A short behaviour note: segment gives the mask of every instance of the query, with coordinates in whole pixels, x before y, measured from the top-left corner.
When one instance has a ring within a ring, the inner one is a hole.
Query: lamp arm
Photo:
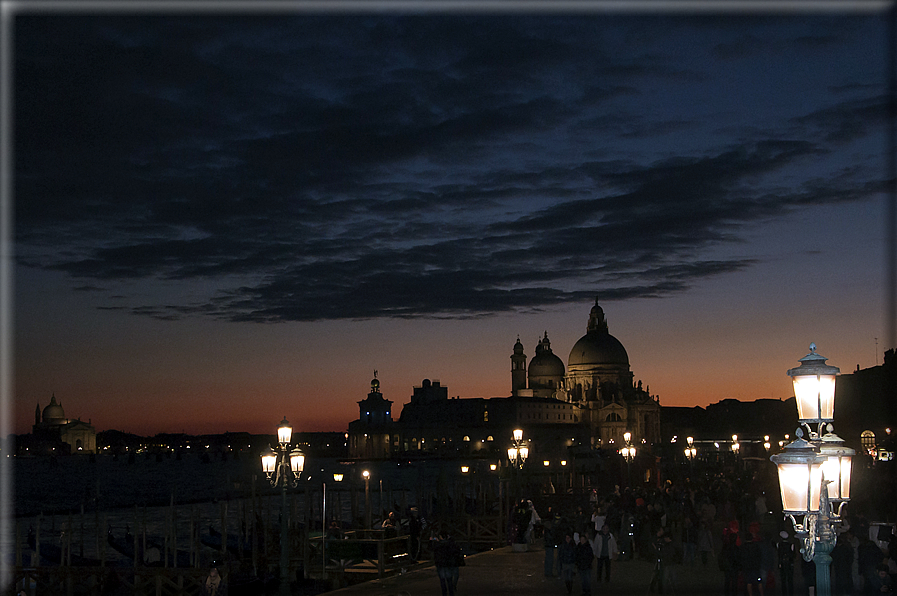
[[[804,535],[801,539],[801,553],[804,561],[808,562],[813,561],[815,554],[815,548],[817,528],[817,514],[807,514],[804,521],[805,527]]]

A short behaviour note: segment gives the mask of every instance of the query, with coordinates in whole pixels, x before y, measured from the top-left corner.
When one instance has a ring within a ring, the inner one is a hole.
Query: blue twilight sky
[[[894,338],[886,311],[886,209],[894,179],[889,167],[888,21],[882,5],[857,3],[853,11],[605,10],[598,3],[552,12],[526,5],[490,13],[349,5],[326,13],[283,3],[255,12],[243,4],[174,4],[134,10],[7,10],[12,58],[13,183],[15,432],[28,432],[36,408],[55,394],[69,416],[129,432],[271,432],[284,414],[300,430],[341,430],[355,417],[375,368],[396,413],[424,378],[437,379],[462,398],[509,395],[511,349],[519,334],[529,357],[544,331],[565,363],[597,296],[613,334],[627,347],[633,371],[665,405],[706,405],[724,398],[790,397],[786,374],[812,342],[843,372],[876,365]]]

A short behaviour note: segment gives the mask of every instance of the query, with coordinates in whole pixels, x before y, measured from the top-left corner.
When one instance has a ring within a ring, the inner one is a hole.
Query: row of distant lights
[[[688,445],[686,449],[686,454],[694,455],[696,451],[693,437],[689,436],[686,440]],[[740,443],[737,434],[733,434],[730,446],[732,451],[737,453],[740,449]],[[770,435],[765,435],[763,446],[768,452],[771,448]],[[783,448],[786,441],[790,439],[790,434],[784,434],[784,440],[778,442],[779,448]],[[715,440],[713,444],[716,449],[720,449],[720,443]],[[671,439],[671,443],[676,443],[678,438],[679,437],[674,435]]]
[[[470,466],[466,465],[460,466],[460,471],[465,474],[470,473]],[[489,465],[490,471],[496,471],[498,468],[498,464],[492,463]],[[543,460],[543,467],[549,467],[552,463],[548,460]],[[560,465],[565,467],[567,464],[567,460],[560,460]]]

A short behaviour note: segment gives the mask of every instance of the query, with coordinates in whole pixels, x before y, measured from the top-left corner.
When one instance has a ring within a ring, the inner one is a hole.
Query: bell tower
[[[527,375],[526,362],[527,358],[524,352],[523,346],[518,336],[517,341],[513,348],[513,354],[510,356],[511,360],[511,367],[512,395],[516,395],[519,390],[527,388]]]

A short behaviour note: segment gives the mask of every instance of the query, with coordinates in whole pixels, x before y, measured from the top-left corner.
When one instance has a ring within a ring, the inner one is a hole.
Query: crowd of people
[[[578,575],[581,594],[590,594],[592,582],[612,582],[614,560],[638,558],[652,563],[652,572],[645,591],[660,594],[675,588],[677,570],[713,566],[723,573],[722,594],[755,596],[813,594],[817,575],[813,561],[804,561],[790,521],[771,509],[766,501],[767,490],[779,490],[771,481],[746,472],[741,475],[729,473],[676,483],[668,481],[660,488],[614,489],[604,494],[593,493],[589,506],[581,506],[547,498],[540,516],[530,501],[518,503],[514,515],[517,537],[533,542],[532,535],[542,535],[545,549],[544,576],[562,578],[568,594],[574,593],[574,578]],[[894,535],[872,536],[879,529],[859,517],[847,518],[841,525],[830,568],[832,593],[837,596],[890,593],[897,571]]]
[[[651,563],[652,573],[644,578],[646,593],[676,593],[677,573],[711,570],[722,579],[718,592],[726,596],[815,595],[816,573],[814,561],[805,561],[791,523],[766,500],[777,501],[777,479],[756,474],[747,469],[730,469],[665,483],[660,487],[615,488],[601,492],[593,490],[587,503],[565,493],[537,498],[538,508],[530,498],[517,501],[510,512],[508,543],[526,545],[528,550],[544,544],[544,577],[561,579],[568,594],[591,594],[593,584],[612,584],[618,572],[616,561],[638,559]],[[830,568],[832,595],[837,596],[890,593],[897,574],[897,541],[892,534],[877,534],[879,527],[889,531],[891,526],[871,526],[861,516],[847,516],[839,528]],[[404,527],[411,537],[412,561],[433,559],[444,596],[454,596],[464,558],[458,544],[438,522],[428,526],[414,506],[401,519],[389,512],[378,526],[390,533]],[[428,542],[430,553],[421,552]]]

